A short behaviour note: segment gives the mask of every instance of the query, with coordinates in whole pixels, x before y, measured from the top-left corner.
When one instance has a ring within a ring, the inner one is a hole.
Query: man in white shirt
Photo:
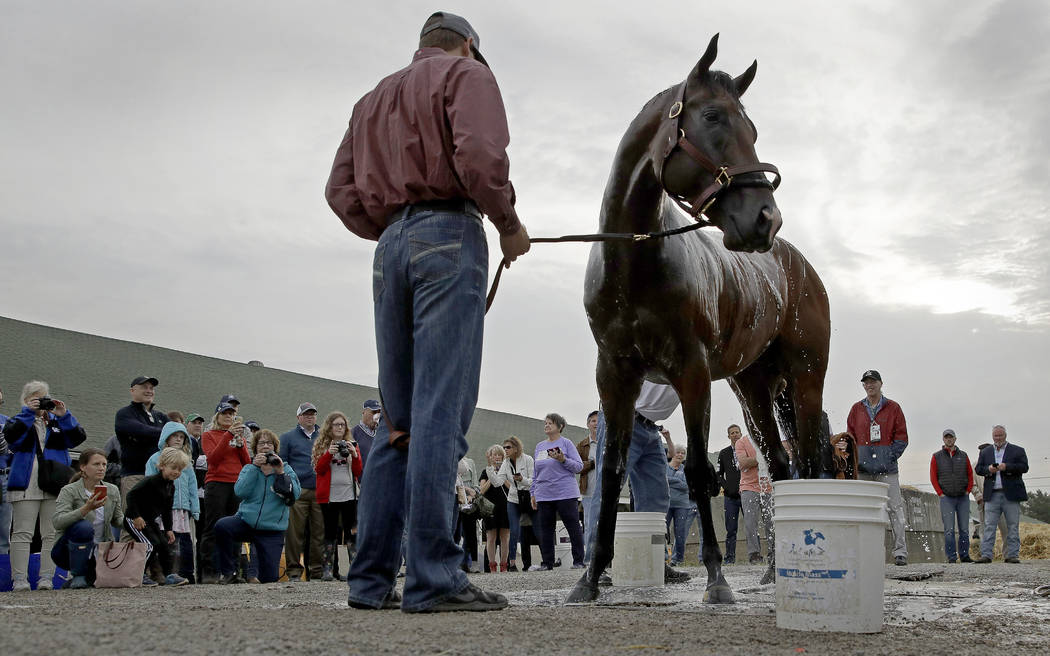
[[[636,412],[626,466],[636,512],[658,512],[666,515],[670,505],[670,495],[666,477],[667,461],[664,439],[670,444],[670,434],[655,423],[669,418],[680,402],[674,389],[669,385],[659,384],[644,380],[635,407]],[[598,421],[595,465],[597,470],[601,471],[605,447],[606,430],[604,413],[599,412]],[[690,580],[690,575],[665,566],[665,583],[680,583]],[[597,512],[592,512],[590,517],[585,516],[586,530],[589,534],[588,549],[592,549],[591,543],[595,538],[595,528],[597,521]],[[595,476],[593,494],[595,499],[600,499],[602,486],[602,476]],[[596,500],[594,504],[596,511],[600,502]]]

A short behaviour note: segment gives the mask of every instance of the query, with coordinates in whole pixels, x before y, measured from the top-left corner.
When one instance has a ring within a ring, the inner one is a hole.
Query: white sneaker
[[[48,578],[42,578],[38,579],[37,590],[53,590],[53,585],[52,580],[49,576]]]
[[[23,591],[27,591],[31,589],[30,584],[25,580],[17,580],[13,582],[12,591],[16,592]]]

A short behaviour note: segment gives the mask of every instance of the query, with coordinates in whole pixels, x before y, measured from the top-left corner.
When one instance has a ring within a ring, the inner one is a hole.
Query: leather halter
[[[720,194],[731,186],[742,187],[765,187],[773,191],[777,189],[782,178],[776,166],[760,162],[736,165],[725,164],[717,165],[702,153],[698,147],[689,140],[681,126],[681,117],[684,106],[685,80],[677,86],[674,99],[658,131],[653,145],[660,150],[654,153],[659,181],[667,194],[680,208],[697,221],[711,223],[701,217],[717,199]],[[679,147],[706,172],[715,179],[690,200],[667,191],[663,178],[664,167],[668,158]],[[737,177],[753,173],[772,173],[775,177],[771,183],[763,174],[759,179],[739,179]]]

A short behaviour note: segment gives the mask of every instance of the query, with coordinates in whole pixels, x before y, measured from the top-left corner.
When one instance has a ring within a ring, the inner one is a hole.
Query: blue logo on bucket
[[[846,577],[848,570],[837,570],[825,569],[805,570],[786,568],[778,568],[777,573],[778,577],[802,579],[842,579]]]
[[[821,532],[813,529],[805,529],[803,532],[803,545],[792,543],[790,547],[790,553],[805,556],[818,556],[823,555],[826,551],[820,543],[827,540]]]

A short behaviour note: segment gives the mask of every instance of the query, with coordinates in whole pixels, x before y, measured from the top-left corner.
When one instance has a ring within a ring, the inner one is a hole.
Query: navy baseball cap
[[[475,59],[487,67],[490,67],[479,51],[480,43],[479,35],[465,18],[448,12],[439,11],[432,14],[427,20],[421,30],[420,38],[437,29],[442,28],[452,31],[466,39],[472,37],[473,43],[471,49]]]
[[[229,403],[233,405],[239,405],[239,399],[235,395],[231,394],[226,394],[221,397],[220,403]]]
[[[370,399],[364,402],[363,409],[372,411],[377,412],[381,410],[381,406],[379,401]]]
[[[253,421],[247,421],[246,423],[245,421],[245,426],[254,431],[258,430],[262,429],[261,428],[257,422]]]
[[[236,411],[237,409],[235,406],[229,403],[219,403],[216,408],[216,415],[230,410]]]
[[[882,378],[880,374],[877,370],[868,370],[863,373],[861,378],[861,382],[869,378],[882,382]]]
[[[131,384],[132,387],[138,385],[148,382],[155,386],[159,385],[159,382],[157,378],[150,376],[143,376],[145,375],[134,378]]]

